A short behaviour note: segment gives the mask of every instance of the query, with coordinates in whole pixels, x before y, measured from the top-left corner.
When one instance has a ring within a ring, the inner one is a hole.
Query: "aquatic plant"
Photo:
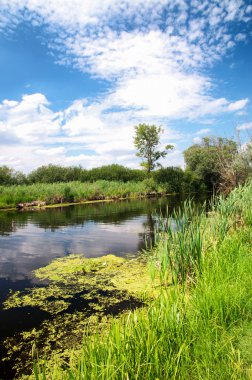
[[[201,269],[202,259],[202,248],[204,236],[204,229],[203,225],[205,220],[204,216],[205,204],[196,206],[191,200],[184,202],[183,206],[173,211],[172,215],[165,219],[165,225],[162,219],[159,219],[159,222],[156,227],[156,240],[160,246],[159,249],[154,250],[159,254],[154,258],[159,264],[161,270],[160,273],[162,277],[169,275],[171,278],[172,284],[182,284],[186,282],[193,282],[197,274]]]
[[[106,329],[109,324],[112,315],[116,316],[126,310],[142,306],[149,300],[158,294],[159,279],[154,279],[150,282],[149,272],[145,256],[129,256],[127,259],[110,255],[92,259],[88,259],[80,255],[71,255],[54,260],[50,264],[35,271],[33,275],[42,280],[41,287],[28,288],[23,291],[11,292],[4,304],[4,310],[15,308],[24,309],[31,307],[39,309],[45,314],[45,318],[41,325],[30,330],[25,330],[14,336],[6,339],[4,343],[7,353],[5,360],[12,360],[17,375],[24,375],[30,372],[33,359],[30,355],[31,347],[36,346],[36,352],[42,352],[48,356],[56,353],[64,361],[68,361],[73,348],[80,351],[83,333],[87,328],[94,330],[99,324],[99,329]]]
[[[166,283],[160,290],[159,297],[148,306],[112,320],[105,330],[97,328],[87,329],[84,334],[82,349],[78,352],[73,350],[68,363],[61,360],[57,355],[47,359],[39,358],[34,362],[34,376],[36,380],[47,379],[59,380],[82,379],[120,380],[131,379],[212,379],[248,379],[251,373],[251,359],[245,355],[240,343],[242,334],[246,331],[245,340],[251,333],[252,298],[251,281],[252,249],[251,250],[252,182],[245,187],[237,189],[225,200],[220,200],[211,212],[196,214],[196,220],[193,226],[192,213],[189,205],[185,215],[178,212],[175,222],[177,236],[169,227],[163,235],[165,242],[159,241],[154,258],[168,258],[162,269],[162,263],[156,268],[165,273],[172,269],[173,287]],[[196,265],[192,266],[191,259],[186,256],[180,257],[185,249],[192,252]],[[189,236],[194,240],[189,244]],[[172,242],[166,242],[172,236]],[[193,279],[188,285],[188,278]],[[182,271],[179,278],[178,269]],[[187,237],[181,236],[183,231]]]

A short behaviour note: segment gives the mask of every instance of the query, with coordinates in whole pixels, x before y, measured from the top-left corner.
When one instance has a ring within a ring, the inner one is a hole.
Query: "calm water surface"
[[[32,275],[32,270],[46,265],[54,259],[71,254],[81,254],[86,257],[99,257],[110,253],[120,256],[136,252],[143,248],[152,231],[156,216],[161,213],[171,212],[173,208],[179,205],[181,200],[177,197],[172,196],[166,198],[122,201],[107,203],[99,203],[80,205],[36,211],[0,211],[0,281],[2,285],[0,289],[0,297],[4,297],[5,287],[16,288],[19,282],[21,288],[23,282],[36,282]]]
[[[150,241],[157,215],[166,214],[168,206],[169,213],[181,203],[181,199],[174,196],[165,198],[122,201],[107,203],[99,203],[73,206],[35,211],[0,211],[0,299],[1,303],[7,298],[10,290],[20,290],[37,285],[37,280],[32,276],[32,271],[51,262],[55,258],[63,257],[70,254],[80,254],[86,257],[97,257],[112,253],[119,256],[124,256],[130,253],[136,253],[146,246],[146,242]],[[0,340],[13,335],[17,332],[40,323],[46,317],[41,314],[34,314],[34,322],[31,315],[21,315],[22,311],[17,310],[3,311],[0,305]]]

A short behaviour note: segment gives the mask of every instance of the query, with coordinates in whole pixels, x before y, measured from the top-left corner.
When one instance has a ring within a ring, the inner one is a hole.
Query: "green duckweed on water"
[[[150,281],[150,269],[145,256],[123,258],[109,255],[98,258],[88,259],[79,255],[69,255],[69,256],[55,260],[45,267],[37,269],[34,273],[35,277],[41,280],[41,287],[28,288],[23,291],[11,292],[4,304],[4,309],[32,307],[47,313],[48,317],[43,321],[39,327],[24,331],[6,339],[4,343],[7,350],[7,356],[3,359],[13,361],[18,378],[28,378],[31,370],[32,358],[31,351],[36,345],[36,352],[49,357],[54,352],[64,361],[70,357],[73,348],[76,353],[81,348],[83,332],[90,325],[104,330],[109,323],[111,316],[115,316],[124,311],[145,305],[148,300],[154,298],[157,294],[159,286],[158,276]]]

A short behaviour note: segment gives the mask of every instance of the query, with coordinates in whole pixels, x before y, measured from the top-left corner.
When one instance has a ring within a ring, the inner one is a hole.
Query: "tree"
[[[121,165],[116,164],[113,164],[109,165],[103,166],[96,168],[94,168],[88,171],[88,176],[89,180],[94,181],[100,180],[117,181],[125,182],[130,181],[142,181],[145,177],[143,172],[140,169],[136,170],[130,169]]]
[[[163,151],[157,149],[160,143],[160,135],[162,132],[162,128],[155,125],[140,124],[137,126],[135,126],[135,131],[134,144],[138,151],[136,155],[143,158],[144,161],[141,164],[146,170],[148,174],[158,166],[158,159],[163,158],[167,155],[167,150],[173,149],[173,145],[167,145]]]
[[[183,170],[179,167],[165,167],[167,168],[162,168],[154,172],[154,177],[157,183],[161,183],[166,188],[166,192],[175,193],[181,193],[183,189],[182,190],[184,178],[184,174]]]
[[[13,169],[10,168],[6,166],[0,166],[0,185],[8,185],[13,183]]]
[[[19,171],[15,171],[15,170],[6,166],[0,166],[0,185],[8,185],[21,184],[25,184],[26,182],[26,177],[23,173]]]
[[[239,184],[244,184],[248,178],[252,176],[252,143],[248,143],[241,146],[237,145],[238,149],[236,151],[233,155],[232,160],[228,159],[222,154],[220,154],[220,181],[219,188],[221,192],[228,193]]]
[[[224,173],[227,172],[228,168],[233,166],[234,159],[237,157],[238,151],[237,143],[233,140],[219,137],[206,137],[202,139],[201,144],[196,144],[188,148],[184,153],[186,168],[194,172],[205,184],[208,190],[212,191],[214,189],[220,187]]]

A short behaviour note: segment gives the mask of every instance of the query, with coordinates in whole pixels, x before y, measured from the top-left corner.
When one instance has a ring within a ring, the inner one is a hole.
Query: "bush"
[[[166,189],[166,192],[175,193],[180,193],[182,190],[184,177],[184,173],[182,169],[178,167],[168,167],[166,168],[162,168],[155,172],[154,173],[154,177],[158,184],[159,183],[164,184]]]

